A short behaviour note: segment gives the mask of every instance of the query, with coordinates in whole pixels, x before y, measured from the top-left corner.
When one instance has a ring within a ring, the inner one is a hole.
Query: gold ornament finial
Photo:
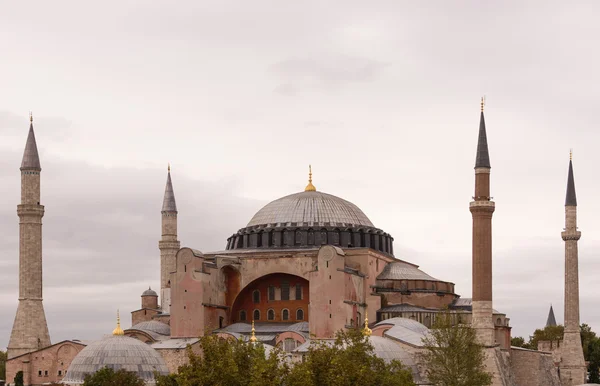
[[[31,110],[29,114],[30,118],[30,123],[34,122],[33,121],[33,118]]]
[[[310,164],[309,166],[309,180],[308,184],[305,189],[305,191],[316,191],[316,187],[312,184],[312,169]]]
[[[250,342],[254,343],[258,340],[257,339],[255,335],[255,331],[254,320],[252,320],[252,326],[251,333]]]
[[[484,112],[485,100],[485,96],[482,96],[481,99],[481,112]]]
[[[363,331],[363,335],[367,336],[371,336],[372,332],[368,325],[368,315],[365,314],[365,321]]]
[[[116,336],[122,336],[124,335],[124,331],[122,329],[120,325],[120,319],[119,310],[117,310],[117,325],[112,334]]]
[[[170,163],[168,163],[168,171],[170,174],[171,168]]]
[[[570,151],[570,161],[572,161],[573,152],[571,148]]]

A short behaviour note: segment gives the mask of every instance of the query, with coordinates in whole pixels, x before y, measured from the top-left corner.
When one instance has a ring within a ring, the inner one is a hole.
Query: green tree
[[[534,334],[530,336],[529,343],[529,349],[537,350],[539,340],[540,341],[546,341],[550,340],[555,341],[563,339],[564,331],[564,326],[560,325],[555,326],[547,326],[542,329],[535,329]]]
[[[247,343],[240,340],[225,339],[212,335],[205,335],[200,342],[203,355],[195,355],[188,346],[189,364],[179,367],[179,373],[174,377],[159,377],[162,386],[172,386],[176,384],[180,386],[194,386],[198,385],[209,386],[278,386],[283,385],[289,369],[283,360],[283,354],[280,349],[274,349],[266,356],[264,347],[261,343],[253,344]]]
[[[589,346],[589,364],[588,368],[589,374],[589,383],[600,383],[600,339],[594,337],[593,341],[590,342]]]
[[[7,353],[3,351],[0,351],[0,378],[1,380],[5,380],[6,378],[6,369]]]
[[[511,346],[524,348],[529,349],[530,349],[530,346],[528,342],[525,342],[525,339],[522,337],[512,337],[511,340]]]
[[[584,323],[580,327],[580,332],[582,345],[584,353],[584,357],[586,361],[590,361],[590,356],[593,345],[597,339],[596,333],[592,331],[590,326]]]
[[[14,385],[17,386],[24,386],[24,378],[23,371],[18,371],[15,376],[14,379]]]
[[[431,383],[437,386],[486,386],[491,384],[493,376],[485,371],[485,352],[483,347],[478,344],[475,331],[472,327],[464,325],[457,325],[453,326],[450,313],[439,314],[430,333],[423,341],[425,348],[424,352],[419,355],[427,370],[427,375]]]
[[[412,373],[396,360],[388,363],[375,355],[373,347],[366,336],[359,330],[339,331],[334,341],[316,341],[312,344],[304,358],[303,362],[296,364],[291,370],[286,382],[286,386],[341,386],[345,385],[364,386],[378,385],[383,386],[410,386],[414,385]]]
[[[85,375],[83,386],[145,386],[145,382],[134,373],[121,369],[115,372],[112,368],[105,367],[92,374]]]

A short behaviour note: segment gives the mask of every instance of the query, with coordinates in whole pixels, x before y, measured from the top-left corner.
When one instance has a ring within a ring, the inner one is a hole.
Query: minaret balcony
[[[565,231],[561,232],[562,239],[565,241],[574,240],[576,241],[580,239],[581,235],[581,233],[580,231],[576,231],[568,230],[569,231]]]

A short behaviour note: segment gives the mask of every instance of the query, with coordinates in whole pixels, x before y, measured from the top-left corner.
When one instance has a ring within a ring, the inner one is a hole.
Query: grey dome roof
[[[338,197],[325,193],[317,191],[306,191],[286,196],[271,202],[258,211],[246,226],[249,227],[258,225],[277,224],[285,225],[291,223],[313,225],[322,225],[329,223],[334,226],[341,225],[349,225],[375,227],[362,210],[352,203]]]
[[[141,296],[154,296],[158,297],[157,293],[153,290],[150,288],[147,289],[149,290],[145,290],[142,294]]]
[[[420,270],[417,266],[404,262],[394,262],[386,265],[381,273],[377,277],[378,280],[414,280],[437,281],[441,281],[433,277]]]
[[[148,384],[154,384],[154,372],[156,371],[166,376],[169,372],[166,363],[160,354],[150,346],[136,339],[125,336],[110,335],[98,341],[92,343],[79,352],[72,362],[67,371],[67,376],[63,379],[63,383],[76,385],[84,382],[85,375],[92,374],[105,367],[111,368],[116,371],[122,369],[133,372]]]
[[[135,329],[145,331],[149,331],[164,335],[170,336],[170,326],[164,323],[153,320],[151,321],[147,321],[141,322],[131,327],[130,329]]]

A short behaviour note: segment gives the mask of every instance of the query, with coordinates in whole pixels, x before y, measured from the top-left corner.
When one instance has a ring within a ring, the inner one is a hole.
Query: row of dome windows
[[[268,293],[268,301],[282,300],[285,301],[290,300],[290,287],[289,282],[283,281],[281,286],[280,299],[276,299],[276,290],[275,286],[269,286],[267,291]],[[296,298],[292,300],[302,300],[303,296],[302,286],[296,285],[294,291],[295,297]],[[252,292],[253,303],[261,303],[261,295],[260,290],[257,289]]]
[[[284,321],[290,321],[290,311],[287,309],[283,309],[281,312],[281,319]],[[296,321],[304,321],[304,312],[301,308],[296,310]],[[272,308],[267,311],[267,321],[275,321],[275,312]],[[260,310],[255,309],[252,316],[254,321],[260,321],[261,319]],[[245,310],[241,310],[239,313],[239,318],[241,322],[247,321],[247,315]]]

